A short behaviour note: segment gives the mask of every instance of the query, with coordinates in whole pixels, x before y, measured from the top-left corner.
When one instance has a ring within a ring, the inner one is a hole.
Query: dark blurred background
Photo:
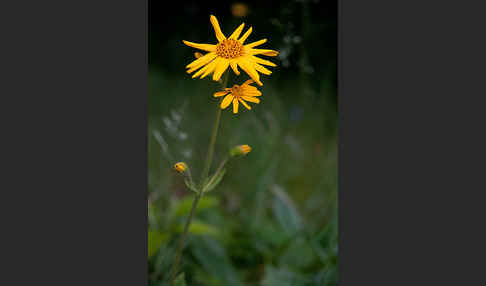
[[[213,164],[217,165],[230,147],[239,144],[248,144],[254,149],[245,157],[231,162],[221,184],[202,199],[189,234],[181,265],[188,285],[337,285],[337,96],[336,92],[337,46],[337,1],[294,1],[172,1],[149,1],[149,116],[148,120],[149,156],[149,285],[164,285],[174,256],[176,242],[189,211],[193,196],[186,188],[181,177],[170,169],[176,161],[186,161],[198,179],[207,150],[218,101],[211,96],[220,86],[209,79],[192,79],[185,71],[185,65],[194,60],[194,49],[184,45],[181,40],[214,44],[216,40],[209,18],[210,13],[217,17],[223,32],[228,36],[242,22],[254,29],[246,43],[268,38],[268,42],[259,47],[280,51],[278,58],[260,56],[276,63],[278,67],[268,67],[273,72],[270,76],[260,75],[264,86],[259,87],[263,94],[261,103],[252,105],[251,111],[241,109],[239,115],[233,115],[230,109],[223,111]],[[243,82],[249,77],[243,73],[238,77],[230,76],[230,84]]]

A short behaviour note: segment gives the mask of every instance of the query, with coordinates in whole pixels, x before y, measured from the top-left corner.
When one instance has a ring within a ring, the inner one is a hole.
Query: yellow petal
[[[250,49],[249,52],[250,55],[256,55],[261,54],[267,56],[271,56],[273,57],[278,55],[279,53],[278,51],[266,49]]]
[[[245,91],[242,93],[246,96],[260,96],[263,94],[260,91],[256,90],[254,91]]]
[[[198,58],[186,66],[186,68],[192,68],[202,62],[206,63],[213,59],[217,56],[215,52],[211,52],[207,54]]]
[[[223,34],[219,25],[219,23],[215,16],[211,15],[210,17],[210,21],[214,29],[215,33],[216,36],[219,42],[224,41],[222,40],[226,39],[225,35]]]
[[[225,95],[229,93],[229,91],[219,91],[215,93],[212,95],[215,97],[220,97]]]
[[[237,66],[237,62],[235,60],[231,60],[230,63],[230,65],[232,69],[236,75],[240,75],[240,71],[239,73]]]
[[[216,45],[208,44],[203,44],[195,43],[183,40],[183,43],[187,45],[188,46],[199,49],[210,52],[212,52],[216,51]]]
[[[249,110],[251,110],[251,108],[245,101],[240,98],[238,98],[239,102],[240,102]]]
[[[220,60],[215,69],[215,71],[213,75],[213,79],[214,81],[218,81],[223,73],[225,72],[229,65],[229,60],[222,58],[220,58]]]
[[[262,59],[254,56],[250,56],[250,59],[257,63],[264,65],[276,67],[277,65],[272,62],[271,62],[267,60]]]
[[[222,108],[220,109],[225,109],[232,101],[234,97],[230,94],[228,94],[222,101],[220,107]]]
[[[196,59],[197,59],[203,56],[203,54],[199,52],[195,52],[194,55]]]
[[[237,39],[241,33],[243,29],[245,24],[243,22],[231,35],[229,38],[230,39]]]
[[[248,92],[255,92],[259,90],[255,87],[250,85],[242,85],[241,88],[243,91]]]
[[[240,86],[242,87],[240,88],[247,90],[256,90],[258,89],[250,84],[254,84],[252,83],[255,81],[251,80],[253,82],[249,82],[248,84],[245,84],[246,82]],[[248,79],[247,83],[248,81],[249,81]]]
[[[242,44],[244,43],[244,42],[248,37],[251,33],[252,31],[252,27],[250,27],[240,39],[237,40]]]
[[[187,70],[186,73],[190,74],[201,67],[202,65],[201,66],[197,66],[193,68]]]
[[[264,67],[256,63],[253,63],[254,66],[256,70],[266,75],[270,75],[272,72]]]
[[[252,48],[260,45],[268,41],[266,40],[268,39],[263,39],[258,41],[245,45],[246,48]]]
[[[238,113],[238,109],[239,103],[236,97],[235,99],[234,97],[233,102],[233,112],[234,114]]]
[[[210,74],[212,72],[213,72],[219,62],[219,60],[221,60],[222,59],[218,57],[206,66],[207,67],[204,73],[202,74],[200,78],[202,79],[203,78]]]
[[[251,79],[250,79],[246,81],[241,85],[248,85],[253,83],[255,82]]]
[[[259,77],[259,75],[253,67],[248,61],[246,58],[242,58],[238,60],[238,65],[254,80],[257,84],[261,86],[263,85],[260,80]]]
[[[214,59],[210,59],[210,60],[202,62],[201,62],[197,65],[193,67],[192,68],[187,70],[186,72],[190,74],[191,73],[203,66],[207,64],[213,60]]]
[[[212,62],[207,65],[203,67],[198,71],[194,74],[193,74],[192,78],[195,78],[199,76],[207,70],[209,66],[210,67],[212,63]]]
[[[242,100],[243,99],[250,102],[257,103],[257,104],[261,102],[260,101],[258,98],[256,98],[249,96],[242,96]]]

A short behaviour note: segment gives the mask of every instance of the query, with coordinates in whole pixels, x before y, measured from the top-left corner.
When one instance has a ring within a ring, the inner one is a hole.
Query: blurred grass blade
[[[171,162],[174,161],[175,161],[173,156],[172,155],[169,150],[168,145],[159,131],[155,130],[152,133],[154,137],[159,144],[163,152],[162,152],[165,156],[167,160]]]

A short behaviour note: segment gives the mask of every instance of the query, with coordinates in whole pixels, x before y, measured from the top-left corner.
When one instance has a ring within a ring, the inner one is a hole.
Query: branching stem
[[[203,195],[202,191],[208,178],[209,171],[214,151],[215,144],[218,132],[220,119],[221,115],[221,109],[218,104],[218,109],[208,151],[208,154],[202,174],[201,182],[197,193],[192,205],[190,213],[185,225],[183,232],[180,238],[176,254],[176,258],[171,271],[170,278],[170,286],[173,286],[175,278],[178,268],[182,254],[185,239],[187,235],[191,222],[199,201]],[[222,85],[222,89],[226,88],[227,83],[229,74],[229,71],[226,71],[224,77]]]

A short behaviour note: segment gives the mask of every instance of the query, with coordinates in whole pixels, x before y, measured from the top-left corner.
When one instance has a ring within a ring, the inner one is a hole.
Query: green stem
[[[216,120],[214,125],[211,139],[208,151],[208,154],[206,159],[204,168],[202,174],[200,189],[204,186],[206,178],[208,177],[210,167],[214,150],[217,135],[219,127],[219,125],[221,114],[221,109],[218,105],[218,112],[217,110]]]
[[[183,233],[179,241],[179,245],[178,246],[176,259],[171,271],[170,280],[170,286],[173,286],[174,281],[177,271],[178,266],[182,255],[182,251],[184,243],[185,238],[187,235],[190,224],[194,213],[196,209],[197,205],[199,201],[202,196],[202,192],[198,192],[200,193],[197,193],[192,205],[189,216],[187,220],[184,228]]]
[[[218,112],[217,110],[216,120],[214,125],[209,147],[208,151],[208,155],[205,164],[202,174],[200,188],[202,189],[208,176],[214,151],[215,144],[217,135],[218,132],[220,119],[222,110],[218,103]],[[226,88],[227,83],[228,79],[229,71],[226,71],[224,76],[224,80],[222,84],[222,89]]]
[[[184,244],[184,241],[187,235],[188,231],[190,225],[196,208],[199,201],[203,194],[202,189],[204,188],[204,184],[208,176],[209,170],[211,163],[218,131],[221,114],[221,109],[218,104],[218,110],[217,112],[216,121],[214,125],[209,147],[208,154],[202,174],[201,184],[198,189],[199,190],[193,202],[190,213],[185,225],[184,230],[180,239],[178,245],[176,258],[171,271],[170,278],[170,286],[173,286],[174,281],[180,261]],[[222,88],[226,88],[227,83],[228,79],[229,71],[226,71],[224,77]]]

